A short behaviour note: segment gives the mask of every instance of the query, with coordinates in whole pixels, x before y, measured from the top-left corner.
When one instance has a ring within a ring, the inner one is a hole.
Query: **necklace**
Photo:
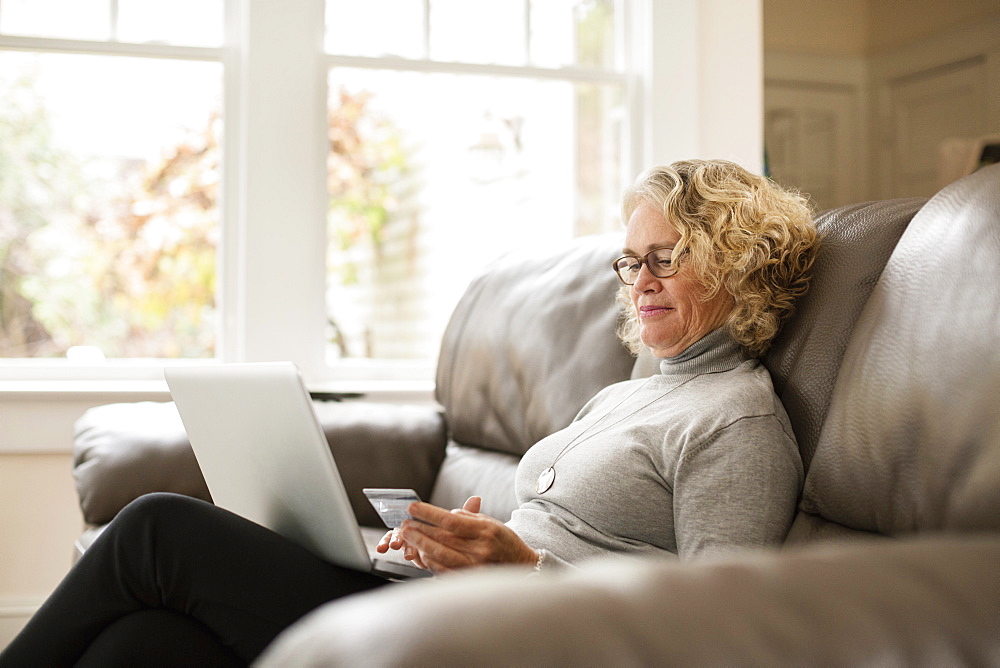
[[[549,466],[541,472],[537,479],[536,490],[537,494],[543,494],[553,487],[556,475],[555,467],[561,458],[571,450],[586,441],[604,432],[662,399],[675,389],[687,383],[699,374],[696,374],[674,386],[648,402],[598,431],[588,434],[593,429],[597,427],[627,401],[648,385],[652,378],[649,379],[620,401],[592,425],[573,438],[567,445],[563,447]]]

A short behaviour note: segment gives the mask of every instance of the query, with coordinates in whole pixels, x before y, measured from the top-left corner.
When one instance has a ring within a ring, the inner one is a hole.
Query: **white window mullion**
[[[225,129],[222,147],[222,185],[219,204],[221,232],[217,258],[216,304],[219,320],[216,357],[223,362],[246,359],[240,302],[243,291],[240,287],[242,282],[240,269],[242,253],[240,249],[244,234],[239,191],[242,175],[241,107],[243,75],[240,61],[245,48],[240,41],[244,32],[245,8],[243,0],[226,0],[224,5],[225,23],[223,114]]]
[[[423,0],[423,57],[426,59],[430,59],[431,51],[431,43],[430,24],[431,16],[430,0]]]
[[[119,5],[118,0],[110,0],[109,17],[109,34],[111,41],[118,41],[118,31]]]
[[[531,46],[532,38],[531,11],[531,0],[524,0],[524,33],[525,37],[524,42],[525,46],[524,63],[529,66],[534,64]]]
[[[309,375],[317,373],[323,361],[325,258],[325,217],[326,89],[322,53],[324,13],[323,0],[302,0],[293,4],[277,0],[236,3],[239,36],[228,64],[236,69],[229,82],[238,88],[238,94],[227,95],[227,102],[236,104],[237,126],[226,128],[235,147],[235,175],[227,180],[227,233],[236,236],[225,240],[224,277],[226,361],[294,360]]]

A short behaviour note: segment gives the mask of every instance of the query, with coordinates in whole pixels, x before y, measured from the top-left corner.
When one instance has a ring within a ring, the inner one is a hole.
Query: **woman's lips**
[[[658,316],[674,309],[664,306],[645,305],[639,308],[639,314],[640,318],[646,318]]]

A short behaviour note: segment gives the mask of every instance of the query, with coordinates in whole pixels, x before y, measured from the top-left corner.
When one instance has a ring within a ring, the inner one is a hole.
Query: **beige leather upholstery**
[[[1000,280],[1000,165],[982,170],[944,189],[914,217],[895,249],[856,326],[843,362],[806,484],[802,510],[851,528],[891,535],[933,531],[1000,531]]]
[[[844,207],[817,216],[817,226],[822,236],[822,246],[815,263],[809,292],[797,302],[794,315],[783,327],[764,359],[795,431],[804,466],[808,469],[824,422],[843,353],[855,323],[897,241],[914,215],[927,200],[923,199],[906,199],[884,202],[872,202]]]
[[[562,252],[534,250],[505,257],[470,286],[455,310],[443,340],[437,375],[437,399],[444,407],[453,441],[519,456],[540,439],[569,424],[586,401],[608,384],[628,378],[635,360],[614,337],[619,315],[614,298],[620,284],[610,266],[620,254],[623,234],[584,238]]]
[[[437,397],[447,413],[451,441],[430,501],[442,507],[460,507],[471,494],[484,498],[483,512],[506,521],[517,506],[513,487],[514,473],[521,455],[538,440],[570,423],[583,405],[603,387],[628,378],[635,360],[615,337],[619,314],[615,296],[620,284],[610,266],[621,253],[622,233],[583,238],[561,252],[529,250],[509,255],[491,266],[468,289],[457,306],[443,339],[437,374]]]
[[[104,405],[89,410],[76,422],[75,429],[73,474],[76,484],[83,518],[88,524],[101,525],[113,519],[120,509],[142,494],[154,491],[171,491],[210,501],[210,496],[178,413],[172,404],[142,402],[138,403]]]
[[[434,582],[414,583],[326,606],[279,636],[255,666],[681,666],[686,667],[749,666],[994,666],[1000,662],[1000,619],[996,605],[1000,597],[1000,579],[980,577],[1000,564],[1000,541],[969,537],[960,539],[816,547],[782,554],[756,553],[709,563],[679,565],[674,562],[613,560],[595,564],[579,572],[553,578],[501,572],[459,574]]]

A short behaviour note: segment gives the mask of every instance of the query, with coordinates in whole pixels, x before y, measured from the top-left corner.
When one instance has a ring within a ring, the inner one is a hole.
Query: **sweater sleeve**
[[[803,468],[795,442],[785,431],[774,414],[742,418],[716,432],[692,451],[683,453],[675,472],[673,495],[675,534],[679,557],[683,560],[695,556],[722,552],[743,547],[756,547],[780,544],[791,526],[803,479]]]

